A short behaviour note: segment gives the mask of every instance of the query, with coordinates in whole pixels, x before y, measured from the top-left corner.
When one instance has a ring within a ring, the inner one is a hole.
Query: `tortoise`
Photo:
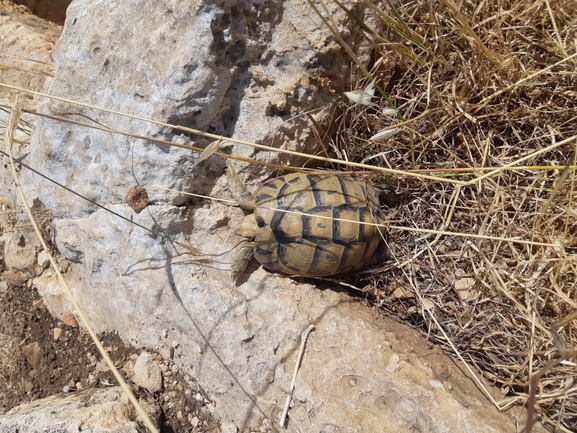
[[[275,178],[264,183],[256,192],[254,196],[248,193],[233,168],[229,167],[227,172],[231,193],[241,208],[255,212],[247,215],[235,229],[235,233],[254,240],[240,246],[234,253],[231,268],[233,282],[242,274],[253,256],[269,271],[308,277],[322,277],[359,270],[376,259],[381,260],[388,256],[388,250],[378,225],[384,221],[384,216],[380,210],[378,194],[372,186],[363,180],[350,175],[329,173],[315,174],[294,173]]]

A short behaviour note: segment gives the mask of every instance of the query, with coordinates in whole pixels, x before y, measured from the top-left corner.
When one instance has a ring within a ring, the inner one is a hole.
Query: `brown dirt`
[[[35,289],[27,287],[32,274],[24,272],[6,272],[0,273],[0,414],[6,412],[22,403],[61,393],[66,386],[70,392],[89,387],[104,387],[118,384],[111,372],[97,372],[95,364],[102,359],[88,334],[77,327],[68,326],[50,315]],[[187,382],[181,374],[175,371],[174,364],[169,360],[162,360],[164,389],[153,395],[133,385],[133,390],[137,396],[156,400],[162,407],[161,432],[216,432],[218,424],[211,416],[203,396],[204,392],[198,385]],[[122,368],[130,359],[134,359],[142,350],[124,344],[116,334],[105,333],[99,336],[118,369],[124,374]],[[56,328],[62,329],[61,337],[56,340],[53,333]]]

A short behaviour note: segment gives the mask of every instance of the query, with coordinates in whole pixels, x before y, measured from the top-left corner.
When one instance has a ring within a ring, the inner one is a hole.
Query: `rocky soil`
[[[115,387],[117,382],[99,355],[90,336],[79,328],[74,319],[68,324],[53,317],[47,310],[37,292],[30,284],[35,274],[34,270],[20,271],[4,271],[0,275],[0,340],[1,344],[0,371],[0,414],[6,413],[18,405],[54,395],[66,396],[86,389]],[[99,337],[116,365],[130,383],[137,397],[157,404],[160,409],[160,432],[217,432],[219,423],[212,415],[208,396],[199,385],[184,378],[178,367],[169,359],[165,359],[152,349],[145,351],[126,345],[115,333],[104,333]],[[157,364],[162,375],[161,387],[153,392],[135,385],[134,381],[147,384],[148,375],[134,377],[134,364],[141,353],[150,353]],[[0,422],[0,431],[4,431]]]

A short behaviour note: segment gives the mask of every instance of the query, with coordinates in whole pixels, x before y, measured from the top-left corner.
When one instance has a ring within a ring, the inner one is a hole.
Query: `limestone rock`
[[[119,386],[102,389],[92,388],[66,396],[58,395],[23,404],[10,410],[6,415],[0,417],[0,433],[12,433],[16,431],[20,433],[74,431],[106,433],[134,433],[147,432],[148,430],[136,422],[137,418],[135,410]],[[155,404],[143,402],[143,406],[157,427],[160,410]]]
[[[162,388],[162,376],[159,363],[155,356],[145,351],[143,351],[139,356],[134,366],[132,380],[135,384],[147,390],[152,393],[159,392]]]
[[[40,243],[35,233],[32,229],[11,232],[4,235],[4,259],[7,269],[18,270],[33,269],[36,262],[36,250],[40,247]]]
[[[43,20],[29,13],[24,13],[7,2],[0,2],[0,27],[3,36],[0,40],[0,66],[0,82],[7,84],[41,92],[45,90],[54,72],[51,54],[55,43],[61,32],[61,27]],[[11,101],[17,92],[0,86],[0,101]]]
[[[37,259],[37,264],[43,269],[47,269],[50,264],[49,257],[48,253],[44,250],[43,250],[39,252]]]
[[[45,92],[54,72],[51,56],[54,45],[62,29],[56,24],[49,23],[29,13],[22,11],[23,7],[18,7],[9,2],[0,1],[0,29],[2,36],[0,40],[0,83],[41,92]],[[0,201],[5,200],[13,206],[20,204],[20,199],[17,193],[11,171],[8,167],[8,157],[0,153]],[[20,171],[20,163],[28,164],[28,147],[22,144],[29,141],[29,126],[34,122],[35,117],[24,113],[22,117],[27,122],[27,126],[16,131],[15,138],[18,142],[11,149],[13,157],[18,163],[16,170]],[[13,103],[17,91],[0,86],[0,104],[9,106]],[[33,110],[37,108],[38,100],[27,97],[25,107]],[[26,191],[28,203],[33,203],[36,194],[27,187]],[[5,125],[8,114],[5,110],[0,110],[0,124]],[[0,227],[2,217],[0,214]]]
[[[294,149],[310,149],[315,140],[310,120],[303,113],[310,111],[319,123],[326,117],[333,98],[325,88],[317,84],[313,76],[322,73],[342,81],[342,68],[347,62],[338,45],[329,39],[330,32],[319,25],[306,1],[272,2],[227,0],[217,4],[210,2],[197,4],[148,1],[145,14],[141,1],[132,0],[111,6],[106,2],[76,0],[67,10],[68,19],[54,57],[58,69],[50,88],[52,94],[107,108],[218,134]],[[57,217],[84,217],[97,209],[88,199],[104,205],[121,203],[135,180],[141,185],[159,185],[181,191],[210,194],[223,170],[223,159],[213,157],[197,166],[198,155],[190,151],[46,119],[38,119],[32,138],[30,155],[35,168],[75,192],[76,196],[40,176],[34,176],[33,182],[42,192],[42,200]],[[74,112],[87,116],[95,122],[135,134],[203,146],[212,140],[193,135],[193,140],[175,130],[56,101],[45,101],[40,109],[46,113]],[[150,201],[179,205],[190,198],[182,193],[147,188]],[[252,147],[236,146],[232,152],[245,157],[254,154]],[[264,154],[260,157],[270,159],[272,155]],[[279,109],[270,111],[271,103]]]
[[[234,423],[229,422],[227,423],[223,423],[220,427],[220,433],[236,433],[238,432],[238,428],[237,427]]]

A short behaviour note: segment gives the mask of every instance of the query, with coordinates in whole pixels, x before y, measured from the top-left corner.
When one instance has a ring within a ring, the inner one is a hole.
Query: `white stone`
[[[4,235],[4,261],[8,270],[20,270],[33,269],[36,262],[36,249],[41,245],[35,233],[32,229],[21,230],[8,233]]]
[[[162,388],[162,376],[159,362],[158,361],[155,356],[145,351],[143,351],[139,356],[134,366],[132,380],[135,384],[147,390],[152,393],[159,392]]]
[[[222,423],[220,427],[220,433],[236,433],[238,432],[238,428],[234,423],[230,422],[224,422],[226,423]]]
[[[0,41],[0,75],[1,83],[36,91],[45,92],[54,73],[54,67],[51,57],[54,45],[61,32],[61,27],[55,24],[44,21],[31,14],[24,13],[9,2],[0,2],[0,27],[2,34]],[[18,208],[21,202],[14,184],[13,176],[8,166],[8,158],[0,154],[0,201],[5,200],[14,208]],[[14,161],[28,164],[28,147],[21,144],[16,144],[11,148]],[[0,86],[0,103],[9,106],[14,102],[16,91]],[[29,139],[29,135],[24,128],[18,128],[15,133],[16,140],[26,143]],[[33,204],[36,195],[29,185],[24,190],[28,204]],[[36,110],[39,98],[26,98],[26,108]],[[6,119],[8,115],[5,110],[0,110],[0,125],[6,125]],[[22,118],[30,125],[34,122],[35,116],[23,114]],[[16,166],[19,176],[25,172],[18,163]]]
[[[92,388],[64,396],[60,395],[53,396],[23,404],[11,410],[5,415],[0,415],[0,433],[18,432],[23,433],[65,431],[69,432],[78,431],[109,433],[143,433],[149,431],[138,424],[135,411],[120,387],[102,389]],[[148,403],[143,405],[146,411],[150,414],[153,421],[157,419],[160,408]]]
[[[50,264],[49,257],[48,253],[44,250],[43,250],[38,253],[37,264],[43,268],[44,269],[46,269]]]

